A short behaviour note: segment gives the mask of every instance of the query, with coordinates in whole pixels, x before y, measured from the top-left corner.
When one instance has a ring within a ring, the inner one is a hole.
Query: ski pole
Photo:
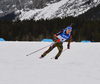
[[[67,48],[62,51],[63,53],[66,49],[67,51]]]
[[[67,51],[67,48],[62,51],[63,53],[66,49]],[[55,56],[51,58],[52,60]]]
[[[50,44],[46,46],[33,52],[26,55],[27,56],[28,56],[37,52],[51,45],[52,44]]]

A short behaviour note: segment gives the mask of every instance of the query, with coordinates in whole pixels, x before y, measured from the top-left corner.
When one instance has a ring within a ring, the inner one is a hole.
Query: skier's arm
[[[70,35],[70,37],[68,41],[67,48],[68,50],[70,48],[70,44],[72,40],[72,35]]]
[[[54,33],[54,38],[61,34],[63,31],[63,30],[59,32],[55,34]]]

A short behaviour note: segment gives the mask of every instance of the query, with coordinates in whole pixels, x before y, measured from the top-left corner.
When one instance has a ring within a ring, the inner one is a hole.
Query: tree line
[[[6,20],[0,20],[0,38],[4,38],[7,41],[40,41],[45,38],[48,39],[53,39],[53,35],[58,32],[65,28],[71,24],[73,21],[74,25],[73,26],[72,25],[73,29],[72,33],[73,41],[79,42],[83,40],[88,40],[96,42],[100,42],[100,20],[89,20],[79,19],[78,17],[74,18],[76,17],[68,17],[64,18],[61,18],[63,19],[57,18],[50,20],[42,20],[44,19],[37,21],[32,20],[34,19],[28,20],[19,21],[21,20],[14,21]]]

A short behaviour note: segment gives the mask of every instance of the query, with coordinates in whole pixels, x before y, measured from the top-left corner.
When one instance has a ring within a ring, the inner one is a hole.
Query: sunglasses
[[[69,29],[67,30],[71,32],[73,30]]]

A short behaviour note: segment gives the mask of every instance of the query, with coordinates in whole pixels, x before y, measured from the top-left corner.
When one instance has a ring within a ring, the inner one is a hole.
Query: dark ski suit
[[[72,38],[71,33],[67,35],[66,34],[66,29],[63,29],[63,30],[55,34],[57,36],[55,37],[54,37],[53,41],[54,41],[51,45],[48,50],[43,53],[41,57],[44,57],[45,56],[52,50],[56,47],[57,47],[59,51],[55,57],[55,59],[59,59],[57,58],[61,55],[63,48],[63,42],[68,39],[69,39],[67,46],[68,49],[72,40]],[[66,38],[65,36],[63,40],[62,37],[65,35],[66,35]],[[60,39],[61,34],[62,36]]]

